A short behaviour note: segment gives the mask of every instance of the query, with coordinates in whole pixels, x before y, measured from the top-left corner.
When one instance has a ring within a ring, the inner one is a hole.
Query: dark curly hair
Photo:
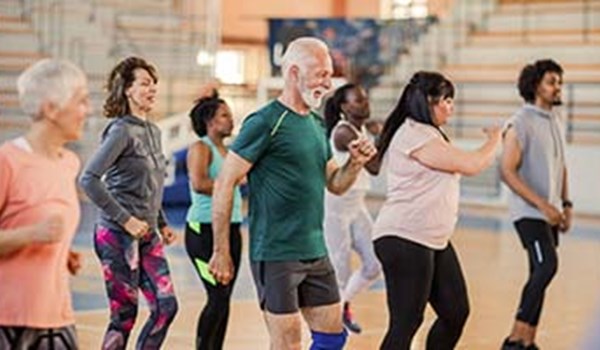
[[[544,76],[548,72],[558,73],[562,78],[563,71],[562,67],[556,62],[550,59],[543,59],[527,65],[521,71],[518,81],[518,88],[520,96],[528,103],[534,103],[537,89]]]
[[[382,159],[389,146],[395,133],[405,121],[408,117],[418,122],[430,125],[436,127],[445,140],[448,141],[448,138],[439,127],[434,124],[431,112],[431,105],[437,103],[441,100],[448,98],[454,98],[455,91],[452,82],[441,74],[436,72],[419,71],[413,75],[409,83],[404,89],[396,106],[386,120],[377,145],[378,151],[378,156]]]
[[[221,105],[227,104],[223,99],[219,98],[218,92],[214,90],[212,95],[198,99],[189,114],[194,132],[200,137],[207,135],[207,123],[214,118],[219,107]]]
[[[341,118],[342,108],[341,110],[341,105],[347,101],[347,93],[354,88],[358,87],[358,85],[352,83],[348,83],[335,90],[334,94],[326,101],[324,112],[326,128],[326,133],[329,138],[333,129],[338,122]]]
[[[103,105],[103,113],[105,117],[110,118],[120,117],[129,114],[131,112],[125,91],[133,84],[135,77],[134,73],[136,69],[143,69],[147,71],[153,79],[154,83],[158,83],[158,79],[155,67],[142,58],[132,56],[126,58],[117,64],[112,70],[108,77],[106,88],[108,92],[108,96]]]

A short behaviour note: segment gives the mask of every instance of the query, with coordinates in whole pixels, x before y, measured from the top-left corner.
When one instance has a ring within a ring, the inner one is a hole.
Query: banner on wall
[[[320,38],[329,46],[332,57],[334,68],[334,76],[343,77],[359,83],[367,88],[377,84],[377,80],[384,73],[385,68],[398,60],[399,55],[408,51],[411,43],[416,42],[420,36],[435,19],[430,18],[386,21],[371,19],[335,19],[330,18],[318,19],[269,19],[269,44],[272,75],[276,76],[280,75],[281,58],[288,44],[298,37],[309,36]]]

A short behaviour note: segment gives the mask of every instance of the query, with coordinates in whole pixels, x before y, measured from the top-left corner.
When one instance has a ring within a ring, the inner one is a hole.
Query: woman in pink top
[[[465,152],[453,146],[441,128],[453,112],[454,86],[442,74],[431,72],[417,72],[404,90],[397,105],[386,121],[378,144],[379,158],[368,169],[377,173],[381,161],[387,165],[387,198],[376,220],[373,235],[375,250],[384,272],[390,321],[387,333],[381,345],[381,349],[405,350],[410,348],[412,339],[422,321],[425,307],[428,301],[438,316],[427,337],[427,349],[453,349],[458,341],[469,312],[469,308],[466,285],[457,256],[449,240],[456,224],[459,196],[459,175],[475,175],[492,163],[500,137],[500,127],[485,129],[487,140],[477,151]]]
[[[45,59],[28,68],[19,78],[17,84],[22,110],[32,118],[31,127],[24,136],[9,141],[0,146],[0,349],[76,349],[75,320],[71,304],[69,285],[69,272],[74,275],[80,267],[80,256],[69,249],[79,221],[79,204],[75,180],[80,167],[80,161],[75,154],[64,147],[67,142],[78,140],[81,136],[85,118],[90,110],[86,77],[78,67],[66,61]]]

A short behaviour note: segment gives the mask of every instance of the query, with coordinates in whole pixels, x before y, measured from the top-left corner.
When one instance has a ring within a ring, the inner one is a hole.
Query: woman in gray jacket
[[[99,207],[101,213],[94,235],[95,251],[102,265],[110,307],[111,317],[103,342],[102,349],[125,349],[128,338],[135,321],[138,305],[138,290],[142,291],[149,305],[151,314],[140,334],[136,345],[137,349],[158,349],[164,341],[167,330],[178,309],[167,261],[164,256],[163,244],[170,244],[175,238],[173,231],[168,227],[161,209],[166,161],[161,148],[160,129],[147,118],[155,103],[157,78],[155,68],[141,58],[129,57],[119,63],[111,72],[108,81],[109,95],[104,105],[104,116],[112,119],[103,132],[101,145],[87,165],[80,179],[80,184],[94,204]]]

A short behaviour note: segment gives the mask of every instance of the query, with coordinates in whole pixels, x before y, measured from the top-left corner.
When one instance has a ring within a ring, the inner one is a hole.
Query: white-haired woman
[[[80,266],[80,256],[70,250],[72,238],[75,234],[80,215],[76,186],[76,177],[80,167],[80,161],[76,155],[64,147],[66,143],[80,138],[85,117],[90,111],[86,77],[80,69],[71,63],[61,60],[45,59],[24,70],[17,82],[18,91],[22,110],[33,120],[29,130],[22,136],[4,143],[0,147],[0,349],[76,349],[75,319],[72,309],[68,276],[76,273]]]

